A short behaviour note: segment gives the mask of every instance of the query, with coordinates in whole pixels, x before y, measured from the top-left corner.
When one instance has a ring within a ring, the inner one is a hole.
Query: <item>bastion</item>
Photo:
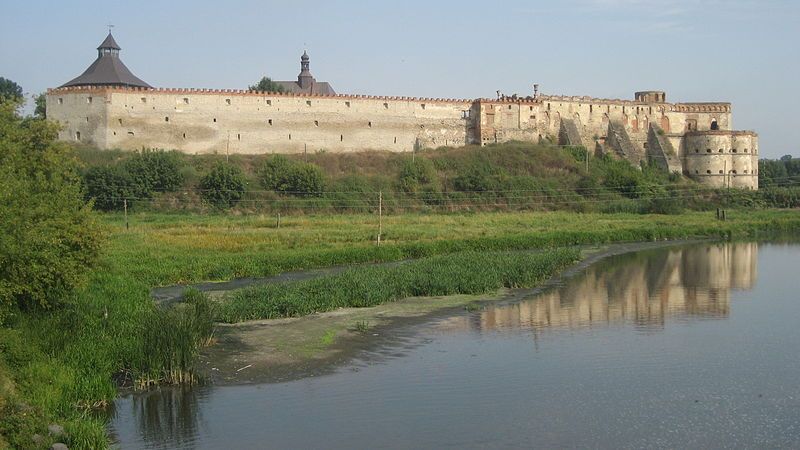
[[[606,99],[581,96],[542,95],[536,84],[530,96],[496,94],[496,98],[454,99],[336,94],[329,82],[317,82],[310,73],[310,57],[304,52],[298,81],[278,81],[284,93],[241,90],[154,88],[131,73],[118,57],[120,49],[110,34],[98,49],[97,60],[80,76],[46,93],[47,117],[62,124],[59,139],[82,142],[103,149],[166,148],[188,153],[245,154],[290,153],[327,151],[335,153],[374,150],[405,152],[440,146],[484,145],[511,141],[552,142],[568,146],[582,146],[599,155],[606,153],[638,165],[649,161],[670,172],[679,172],[709,186],[754,189],[758,187],[758,136],[752,131],[733,131],[731,104],[722,102],[699,103],[668,103],[664,91],[636,91],[633,100]]]

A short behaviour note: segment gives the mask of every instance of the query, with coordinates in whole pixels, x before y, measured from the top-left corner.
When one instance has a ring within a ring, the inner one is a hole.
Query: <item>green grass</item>
[[[125,229],[121,214],[101,215],[111,237],[87,284],[62,309],[49,313],[25,313],[14,317],[9,327],[0,329],[0,423],[0,433],[12,448],[30,448],[33,433],[46,434],[47,423],[61,423],[67,431],[66,443],[72,448],[99,448],[107,445],[104,420],[93,411],[114,400],[118,380],[140,386],[158,382],[193,381],[192,366],[198,348],[209,343],[211,314],[236,320],[251,317],[274,317],[326,310],[341,305],[360,306],[416,294],[491,291],[509,283],[532,283],[510,269],[491,269],[486,277],[466,277],[457,264],[471,264],[464,268],[481,272],[492,261],[503,267],[504,252],[601,243],[699,237],[725,238],[758,236],[770,231],[800,231],[800,215],[797,211],[729,210],[729,221],[716,221],[713,213],[690,213],[679,215],[592,214],[553,212],[426,214],[385,215],[382,246],[373,244],[378,222],[374,215],[285,216],[278,230],[271,215],[193,215],[142,213],[132,215],[130,231]],[[421,259],[393,271],[376,268],[354,269],[338,276],[303,283],[318,290],[303,293],[295,283],[283,290],[238,292],[239,303],[223,304],[220,311],[213,311],[202,296],[190,294],[193,300],[172,310],[156,310],[148,291],[155,286],[275,274],[279,272],[347,264]],[[521,267],[533,267],[534,260],[513,261]],[[370,284],[381,278],[385,285]]]
[[[220,304],[217,319],[224,322],[237,322],[249,320],[294,317],[346,307],[368,307],[409,297],[491,293],[501,288],[531,287],[540,283],[561,269],[577,261],[579,257],[579,251],[575,249],[555,249],[532,254],[519,252],[465,252],[426,258],[391,268],[383,267],[364,267],[351,269],[340,274],[299,282],[255,286],[230,293]]]

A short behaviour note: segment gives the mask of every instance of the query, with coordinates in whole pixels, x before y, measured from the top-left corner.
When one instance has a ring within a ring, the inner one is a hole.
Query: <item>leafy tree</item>
[[[142,197],[150,197],[153,192],[170,192],[179,189],[185,180],[181,169],[181,162],[180,155],[174,151],[154,150],[146,149],[132,154],[132,157],[124,161],[123,166],[124,171],[128,173],[135,189],[132,193]]]
[[[17,104],[21,102],[23,96],[22,87],[13,81],[2,77],[0,77],[0,103],[4,103],[9,102]]]
[[[325,184],[325,176],[318,166],[308,163],[297,162],[290,160],[284,156],[277,155],[267,159],[260,170],[260,183],[266,189],[288,194],[320,196],[324,190]]]
[[[119,166],[93,166],[84,175],[83,179],[85,187],[85,194],[87,199],[93,199],[95,208],[104,211],[118,210],[124,207],[125,199],[130,199],[135,196],[136,187],[134,182],[128,173]]]
[[[284,92],[284,87],[281,85],[275,82],[270,78],[265,76],[263,77],[254,85],[249,86],[248,89],[252,91],[271,92],[277,92],[279,93]]]
[[[209,173],[202,178],[199,185],[203,199],[218,208],[229,208],[233,206],[243,198],[246,187],[246,182],[243,173],[238,167],[228,164],[219,164],[212,169]]]
[[[100,228],[83,196],[77,163],[70,153],[70,147],[56,142],[58,126],[46,121],[20,117],[16,111],[18,103],[6,102],[0,105],[0,321],[16,308],[29,310],[54,307],[68,300],[75,288],[85,281],[88,270],[97,257],[102,238]]]
[[[34,99],[35,105],[34,116],[42,119],[46,119],[46,96],[45,92],[35,96]]]

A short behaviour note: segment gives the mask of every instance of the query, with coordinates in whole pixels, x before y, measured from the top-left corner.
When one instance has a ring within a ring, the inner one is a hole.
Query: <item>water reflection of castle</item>
[[[731,289],[751,290],[756,280],[758,244],[754,243],[705,245],[627,255],[590,267],[584,274],[568,281],[564,286],[524,301],[505,305],[490,305],[479,315],[454,318],[443,325],[447,327],[481,329],[525,327],[544,328],[554,327],[563,328],[583,327],[597,323],[627,321],[646,327],[661,327],[667,317],[674,318],[695,316],[716,317],[727,317],[729,313]]]

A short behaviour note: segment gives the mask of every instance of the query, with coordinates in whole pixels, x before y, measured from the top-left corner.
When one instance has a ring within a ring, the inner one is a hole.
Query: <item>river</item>
[[[457,310],[396,329],[394,339],[384,338],[328,373],[280,383],[165,388],[118,399],[110,429],[122,448],[436,448],[440,447],[639,448],[800,447],[800,299],[797,267],[800,260],[800,245],[777,243],[698,243],[612,256],[543,292],[518,301],[493,303],[478,311]]]

